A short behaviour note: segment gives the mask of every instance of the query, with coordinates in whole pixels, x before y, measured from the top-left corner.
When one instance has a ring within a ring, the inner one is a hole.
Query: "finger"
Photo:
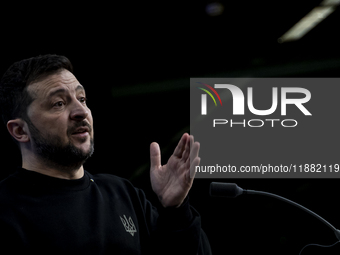
[[[159,143],[153,142],[150,146],[150,157],[151,169],[158,169],[161,165],[161,159],[160,148],[158,144]]]
[[[199,142],[194,142],[192,146],[191,145],[190,157],[187,159],[186,164],[186,168],[189,168],[191,165],[194,159],[198,157],[199,154],[200,144]]]
[[[196,158],[192,160],[192,163],[190,167],[190,171],[188,171],[187,176],[188,180],[189,178],[192,179],[195,177],[196,171],[196,167],[199,166],[201,159],[200,157],[196,157]]]
[[[183,150],[182,159],[185,163],[189,157],[190,153],[190,150],[192,147],[193,136],[189,136],[189,139],[187,139],[185,147],[185,148],[184,152]]]
[[[186,132],[181,138],[179,142],[174,151],[173,155],[177,157],[181,157],[183,152],[185,149],[186,143],[189,135]]]

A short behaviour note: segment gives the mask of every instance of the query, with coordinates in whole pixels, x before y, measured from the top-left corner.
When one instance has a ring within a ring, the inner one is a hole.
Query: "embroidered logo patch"
[[[133,234],[137,232],[137,231],[134,223],[131,217],[130,217],[127,219],[125,215],[122,216],[125,218],[120,217],[120,218],[125,229],[125,230],[133,236],[135,235]]]

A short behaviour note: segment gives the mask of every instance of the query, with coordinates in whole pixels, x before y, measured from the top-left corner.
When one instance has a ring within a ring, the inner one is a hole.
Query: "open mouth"
[[[81,137],[85,137],[89,135],[89,128],[87,127],[80,127],[76,129],[75,132],[72,133],[72,136]]]

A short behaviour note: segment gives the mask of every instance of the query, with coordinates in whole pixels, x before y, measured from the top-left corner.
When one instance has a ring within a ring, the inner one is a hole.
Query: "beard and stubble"
[[[94,151],[94,142],[93,137],[90,137],[90,147],[88,151],[84,151],[73,145],[71,139],[68,140],[68,143],[63,143],[61,137],[57,135],[47,134],[43,135],[33,124],[27,117],[26,123],[27,122],[31,135],[34,146],[35,152],[44,160],[45,164],[51,167],[56,167],[61,170],[67,172],[73,171],[77,169],[83,165],[88,158],[91,157]],[[90,124],[85,121],[80,121],[82,122],[77,122],[74,126],[67,128],[67,134],[69,138],[71,135],[77,128],[85,126],[89,128],[89,134],[91,134],[92,128]],[[87,138],[84,138],[83,142],[85,142]]]

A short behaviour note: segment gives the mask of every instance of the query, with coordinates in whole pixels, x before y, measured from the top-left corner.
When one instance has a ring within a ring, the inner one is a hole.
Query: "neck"
[[[56,164],[40,159],[35,155],[29,158],[25,157],[23,157],[22,162],[22,168],[24,168],[27,170],[33,171],[49,176],[57,178],[71,180],[83,178],[84,172],[83,166],[80,162],[78,166],[66,167],[60,166]]]

